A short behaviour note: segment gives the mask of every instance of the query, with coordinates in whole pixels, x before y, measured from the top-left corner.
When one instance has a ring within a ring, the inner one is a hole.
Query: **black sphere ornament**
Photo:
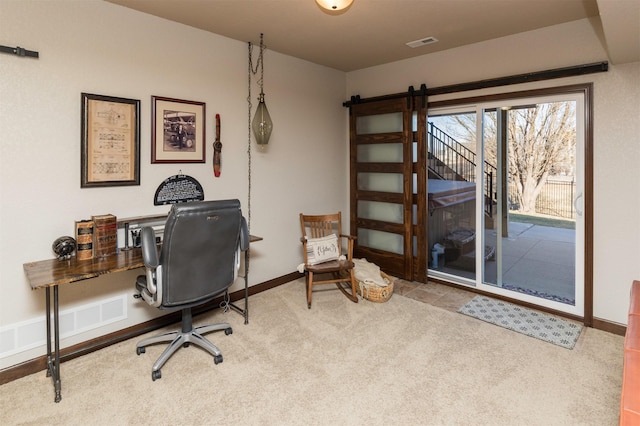
[[[63,236],[58,238],[54,241],[52,245],[52,249],[56,255],[59,260],[68,260],[76,249],[76,243],[75,239],[69,236]]]

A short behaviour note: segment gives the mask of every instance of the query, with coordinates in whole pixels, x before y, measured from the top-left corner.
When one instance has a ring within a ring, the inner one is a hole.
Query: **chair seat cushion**
[[[335,260],[331,261],[325,262],[319,264],[313,265],[307,265],[306,268],[309,271],[315,273],[325,273],[351,269],[354,267],[354,263],[350,261],[346,260]]]

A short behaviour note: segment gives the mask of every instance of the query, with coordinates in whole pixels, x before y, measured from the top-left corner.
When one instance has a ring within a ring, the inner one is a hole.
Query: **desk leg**
[[[53,309],[54,343],[54,349],[52,353],[51,339],[51,296],[50,287],[46,287],[46,310],[47,344],[47,377],[52,377],[55,391],[55,397],[54,401],[57,403],[61,401],[60,357],[59,338],[59,299],[58,286],[54,285],[53,299],[54,305]]]
[[[244,294],[244,309],[239,308],[239,307],[232,303],[229,303],[229,306],[236,311],[244,316],[244,325],[248,324],[248,316],[249,312],[248,307],[248,272],[249,252],[248,248],[245,252],[245,258],[244,279],[245,283]]]
[[[244,317],[244,325],[248,324],[249,309],[248,308],[248,280],[247,269],[245,266],[245,274],[244,278],[245,284],[245,304],[244,313],[243,311]]]
[[[45,299],[46,305],[46,321],[47,351],[47,355],[46,359],[47,363],[46,377],[50,377],[53,375],[52,368],[52,361],[51,357],[52,353],[51,346],[51,324],[50,291],[50,287],[46,287]]]

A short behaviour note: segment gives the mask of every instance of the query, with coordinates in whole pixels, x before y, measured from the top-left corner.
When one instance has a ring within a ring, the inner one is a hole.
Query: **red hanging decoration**
[[[220,115],[216,113],[216,137],[215,141],[213,145],[214,150],[213,161],[214,176],[219,177],[221,173],[221,156],[222,144],[220,140]]]

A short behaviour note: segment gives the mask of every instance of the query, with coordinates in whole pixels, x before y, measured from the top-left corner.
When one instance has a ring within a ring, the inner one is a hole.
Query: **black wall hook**
[[[0,45],[0,52],[5,53],[12,54],[23,57],[28,57],[39,58],[39,54],[37,51],[33,51],[27,50],[18,46],[19,47],[12,47],[4,46]]]

